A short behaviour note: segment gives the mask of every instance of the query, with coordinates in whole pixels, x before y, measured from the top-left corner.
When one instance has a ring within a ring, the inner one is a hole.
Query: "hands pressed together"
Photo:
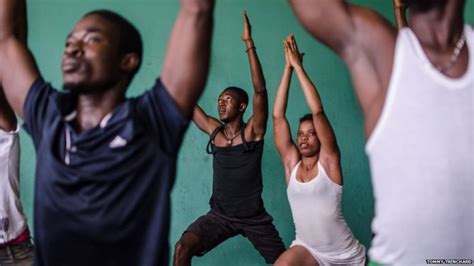
[[[300,53],[295,39],[293,35],[289,34],[287,37],[283,42],[285,54],[285,57],[286,67],[290,67],[293,68],[302,66],[302,64],[304,53]]]
[[[402,8],[406,7],[406,0],[393,0],[394,6],[397,8]]]

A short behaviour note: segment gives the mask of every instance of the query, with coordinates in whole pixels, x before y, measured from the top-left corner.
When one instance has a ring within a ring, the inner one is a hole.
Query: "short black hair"
[[[225,88],[222,93],[227,92],[225,91],[230,91],[234,93],[236,97],[240,104],[241,103],[248,104],[249,99],[248,95],[246,91],[238,87],[232,86]]]
[[[438,6],[443,5],[445,4],[445,0],[406,0],[406,4],[409,9],[413,11],[420,12],[425,12],[430,10]]]
[[[308,114],[303,115],[299,120],[300,124],[301,123],[305,121],[313,121],[313,115],[310,113],[306,113]]]
[[[119,46],[118,46],[120,54],[133,53],[137,54],[139,59],[139,64],[132,74],[132,76],[136,74],[141,66],[143,51],[143,43],[140,32],[138,30],[134,25],[122,16],[114,12],[109,10],[102,9],[92,11],[84,15],[83,18],[92,15],[96,15],[110,22],[117,27],[118,32],[119,36]]]

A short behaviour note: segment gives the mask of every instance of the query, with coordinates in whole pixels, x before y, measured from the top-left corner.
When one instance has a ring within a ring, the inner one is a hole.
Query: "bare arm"
[[[296,73],[312,115],[315,129],[321,144],[321,150],[333,156],[339,156],[339,151],[334,133],[328,120],[324,112],[322,103],[316,87],[307,75],[302,63],[302,57],[299,51],[294,37],[292,36],[287,39],[289,46],[289,60]]]
[[[348,63],[364,55],[370,45],[378,45],[373,43],[374,39],[369,38],[380,33],[372,31],[379,25],[388,26],[381,22],[385,19],[370,9],[354,5],[342,0],[289,0],[298,18],[306,30],[323,43],[332,49]]]
[[[39,74],[34,60],[26,45],[26,4],[24,0],[0,0],[0,85],[3,87],[6,97],[14,111],[23,117],[23,106],[28,91],[34,80],[38,78]]]
[[[191,117],[193,109],[205,86],[208,72],[213,20],[212,15],[214,4],[214,0],[181,0],[181,7],[169,40],[167,52],[165,57],[163,69],[161,77],[163,83],[185,117]]]
[[[256,140],[263,138],[266,131],[266,125],[268,117],[268,99],[265,81],[260,62],[258,58],[251,34],[251,26],[245,11],[243,14],[244,18],[244,31],[242,35],[242,39],[245,43],[249,61],[252,81],[254,90],[253,103],[253,114],[249,122],[252,126],[253,135]]]
[[[285,169],[285,175],[287,183],[288,183],[291,171],[298,161],[300,156],[298,151],[292,139],[291,132],[285,113],[286,113],[289,89],[292,73],[292,68],[288,61],[287,45],[285,43],[285,52],[286,62],[281,81],[276,94],[273,109],[273,122],[274,140],[276,148],[279,153]]]
[[[317,89],[308,76],[302,64],[302,56],[299,51],[295,40],[293,36],[289,36],[287,40],[289,48],[289,61],[292,67],[294,68],[311,112],[313,119],[313,123],[316,133],[321,144],[320,153],[320,160],[331,178],[338,184],[342,184],[342,176],[340,168],[340,153],[333,130],[327,117],[324,112],[323,106]]]
[[[313,36],[335,51],[344,61],[349,69],[356,92],[364,114],[366,134],[370,135],[381,112],[391,74],[397,32],[390,22],[374,11],[370,9],[347,3],[341,0],[289,0],[296,14],[303,25]]]
[[[394,10],[396,21],[397,26],[398,30],[402,30],[401,29],[408,26],[407,20],[406,17],[406,11],[407,7],[405,1],[406,0],[393,0]]]
[[[17,121],[14,113],[7,101],[3,92],[3,90],[0,86],[0,129],[1,129],[8,132],[10,131],[14,131],[16,129],[17,125]]]
[[[193,115],[192,119],[198,128],[209,135],[218,127],[222,124],[216,119],[212,117],[207,115],[202,109],[202,108],[197,105],[194,108]]]
[[[356,37],[354,34],[356,27],[350,5],[340,0],[289,0],[297,16],[307,31],[309,31],[312,35],[331,48],[337,53],[342,56],[346,53],[347,49],[350,45],[355,45]]]

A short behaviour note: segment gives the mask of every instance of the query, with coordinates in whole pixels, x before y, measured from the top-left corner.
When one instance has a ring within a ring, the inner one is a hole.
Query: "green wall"
[[[215,21],[211,71],[206,89],[199,103],[209,114],[216,114],[216,99],[223,88],[230,85],[240,86],[251,93],[251,82],[247,58],[240,37],[242,29],[241,11],[246,9],[251,20],[254,40],[264,71],[271,103],[281,76],[284,62],[282,40],[289,33],[293,33],[299,42],[300,49],[306,53],[304,62],[308,73],[318,87],[329,118],[336,133],[341,152],[344,175],[343,211],[349,225],[358,239],[368,248],[370,241],[370,224],[373,214],[373,201],[368,164],[364,151],[364,141],[361,114],[353,93],[351,83],[344,65],[333,53],[310,37],[297,22],[286,0],[216,0]],[[29,28],[29,43],[44,77],[57,87],[61,85],[60,62],[66,36],[82,14],[93,9],[106,8],[114,10],[126,16],[141,30],[144,39],[145,49],[143,66],[129,91],[129,95],[138,95],[151,85],[160,72],[168,36],[178,9],[178,0],[28,0]],[[179,156],[178,173],[172,196],[172,223],[170,237],[172,247],[185,228],[199,216],[207,212],[212,183],[212,157],[204,153],[208,138],[191,124]],[[268,212],[273,215],[275,224],[287,246],[294,239],[294,228],[287,200],[283,169],[273,144],[270,119],[268,126],[263,164],[264,184],[263,198]],[[264,261],[247,240],[239,236],[227,241],[203,257],[193,259],[194,265],[263,265]],[[32,220],[35,155],[30,138],[22,132],[21,181],[22,201],[31,225]],[[297,125],[297,119],[308,110],[298,83],[294,77],[290,98],[288,116],[294,133]],[[392,20],[392,0],[360,0],[355,2],[370,5]],[[468,22],[474,23],[474,1],[467,1],[466,16]],[[246,113],[251,113],[251,107]]]

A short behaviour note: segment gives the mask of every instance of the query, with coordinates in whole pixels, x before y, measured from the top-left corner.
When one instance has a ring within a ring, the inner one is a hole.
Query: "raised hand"
[[[406,6],[406,0],[393,0],[394,6],[397,8],[405,8]]]
[[[299,52],[296,41],[293,35],[288,35],[287,39],[283,42],[285,42],[285,49],[287,58],[287,62],[293,67],[298,67],[302,65],[302,61],[304,54]]]
[[[394,10],[395,17],[396,19],[397,29],[400,30],[407,26],[408,25],[406,17],[406,8],[407,10],[406,0],[393,0]]]
[[[289,44],[286,39],[284,40],[283,41],[284,50],[285,56],[285,68],[292,68],[289,57]]]
[[[244,27],[242,35],[242,40],[246,42],[246,41],[250,41],[252,40],[251,33],[251,25],[248,18],[246,11],[243,12],[244,22]]]

